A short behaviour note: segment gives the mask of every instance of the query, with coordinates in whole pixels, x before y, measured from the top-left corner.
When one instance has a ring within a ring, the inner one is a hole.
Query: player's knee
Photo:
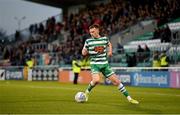
[[[99,79],[95,79],[94,81],[93,79],[94,84],[99,84],[100,82],[100,80]]]
[[[111,82],[113,83],[113,85],[117,86],[121,83],[120,82],[119,80],[115,80]]]
[[[100,83],[100,79],[98,78],[92,80],[94,84],[99,84]]]
[[[92,77],[93,79],[92,80],[94,84],[98,84],[100,81],[100,76],[98,74],[94,74]]]
[[[113,85],[118,86],[120,83],[120,81],[114,73],[113,75],[109,77],[109,78],[113,84]]]

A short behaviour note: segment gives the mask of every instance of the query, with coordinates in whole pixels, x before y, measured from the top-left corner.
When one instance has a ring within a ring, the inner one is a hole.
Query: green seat
[[[120,65],[119,63],[120,67],[127,67],[129,65],[126,63],[120,63]]]
[[[151,40],[149,39],[153,38],[153,32],[148,32],[144,34],[136,37],[135,36],[134,40]]]
[[[110,63],[110,66],[115,67],[119,67],[121,65],[118,63]]]

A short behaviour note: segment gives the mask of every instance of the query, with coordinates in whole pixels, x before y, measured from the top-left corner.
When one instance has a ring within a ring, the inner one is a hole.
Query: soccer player
[[[107,37],[104,37],[100,36],[100,26],[96,24],[94,24],[89,27],[89,32],[91,36],[91,38],[87,39],[82,50],[82,55],[85,56],[89,55],[90,57],[90,63],[92,76],[92,80],[88,86],[85,92],[86,96],[86,101],[88,101],[88,98],[91,91],[100,81],[100,77],[99,73],[102,72],[103,75],[110,80],[111,80],[114,85],[118,86],[118,90],[123,93],[124,97],[125,95],[127,99],[130,103],[134,104],[138,104],[140,103],[136,100],[132,99],[125,87],[117,77],[115,73],[114,73],[109,65],[108,60],[108,56],[112,56],[112,46],[110,42]]]

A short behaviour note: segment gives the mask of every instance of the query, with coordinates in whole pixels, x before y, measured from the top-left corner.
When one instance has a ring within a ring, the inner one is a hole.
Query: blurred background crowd
[[[33,58],[35,65],[66,65],[71,64],[73,58],[84,59],[81,55],[81,51],[85,40],[89,38],[88,27],[92,24],[98,24],[102,26],[101,34],[108,36],[111,40],[111,36],[112,36],[136,24],[140,21],[145,20],[156,20],[157,26],[153,32],[153,37],[148,40],[160,39],[162,43],[171,43],[171,31],[167,26],[163,27],[162,26],[170,21],[179,17],[179,13],[180,5],[178,0],[112,0],[108,3],[103,3],[92,5],[88,5],[84,8],[80,9],[79,13],[75,14],[72,13],[63,15],[63,21],[61,22],[57,21],[55,17],[51,17],[45,21],[41,22],[42,23],[31,24],[28,29],[30,35],[28,41],[22,41],[21,31],[16,31],[14,36],[16,41],[14,43],[0,44],[0,54],[1,64],[4,65],[20,66],[26,64],[26,61]],[[116,48],[115,54],[120,54],[125,56],[125,62],[129,67],[133,66],[137,66],[137,63],[142,62],[146,62],[154,58],[153,51],[148,46],[148,44],[143,44],[144,46],[142,49],[142,44],[138,44],[138,48],[135,52],[127,53],[124,48],[124,44],[119,43]],[[113,59],[109,60],[113,63],[121,63]],[[122,51],[117,51],[120,49]],[[118,59],[123,59],[122,57]],[[135,61],[132,60],[135,59]]]

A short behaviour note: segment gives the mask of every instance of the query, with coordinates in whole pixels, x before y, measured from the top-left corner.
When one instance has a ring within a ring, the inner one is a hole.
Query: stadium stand
[[[1,56],[2,60],[9,60],[10,65],[24,65],[28,57],[34,57],[37,63],[35,64],[39,65],[43,64],[42,59],[44,58],[41,55],[48,53],[50,60],[49,64],[71,64],[72,56],[80,56],[84,41],[89,37],[88,32],[88,26],[94,23],[100,24],[104,27],[102,34],[108,35],[112,35],[127,28],[131,26],[139,21],[143,20],[156,19],[159,27],[168,22],[169,20],[176,19],[178,15],[179,5],[178,0],[164,0],[160,1],[150,0],[152,1],[146,0],[142,1],[140,0],[135,2],[132,0],[122,1],[124,0],[113,0],[106,4],[101,3],[97,5],[95,10],[93,5],[86,6],[88,7],[80,10],[78,14],[63,15],[63,22],[57,22],[54,16],[50,18],[44,22],[37,24],[32,24],[29,28],[30,36],[29,41],[21,42],[17,45],[11,46],[12,45],[1,46],[2,51]],[[137,46],[146,44],[150,50],[150,59],[152,56],[152,52],[157,50],[160,51],[166,51],[173,45],[168,41],[162,42],[162,36],[155,36],[157,32],[150,32],[139,36],[135,38],[130,42],[126,44],[122,44],[124,49],[123,54],[118,54],[116,51],[113,60],[112,58],[110,63],[122,66],[129,66],[128,61],[128,56],[132,57],[132,55],[139,55],[142,53],[137,53]],[[137,65],[142,66],[151,66],[149,62],[145,61],[138,64],[134,64],[133,66]],[[162,33],[167,31],[163,30],[158,32]]]

